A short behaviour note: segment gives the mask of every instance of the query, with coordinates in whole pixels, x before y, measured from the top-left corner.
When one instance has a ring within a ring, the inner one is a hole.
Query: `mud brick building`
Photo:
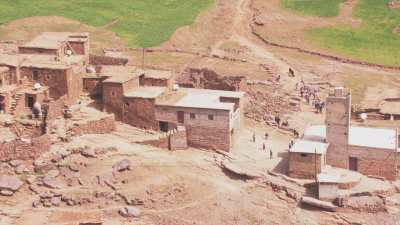
[[[99,70],[97,75],[84,78],[84,88],[90,93],[99,93],[101,89],[102,101],[106,111],[114,113],[117,119],[123,122],[140,128],[166,132],[174,130],[183,125],[186,135],[180,135],[188,139],[182,142],[192,146],[229,151],[233,145],[235,137],[240,129],[243,92],[224,91],[188,88],[180,88],[174,85],[174,75],[171,71],[153,70],[141,70],[134,67],[124,66],[104,66]]]
[[[61,99],[67,105],[74,103],[78,98],[82,91],[82,74],[84,73],[89,61],[89,37],[87,33],[59,33],[47,32],[41,34],[31,41],[18,47],[18,51],[13,54],[0,54],[0,111],[12,114],[25,114],[29,113],[36,102],[41,104],[46,103],[50,105],[55,101]],[[35,88],[35,84],[41,84]],[[56,107],[62,104],[55,104]]]
[[[326,165],[326,154],[329,144],[325,143],[307,140],[300,140],[295,142],[289,152],[289,176],[297,178],[301,178],[312,179],[316,177],[316,175],[321,173],[323,169]]]
[[[351,112],[351,95],[342,88],[336,88],[329,96],[326,101],[326,116],[325,125],[312,126],[306,129],[303,139],[306,139],[329,144],[326,155],[326,163],[332,166],[352,170],[367,175],[371,175],[385,178],[389,180],[394,180],[399,177],[398,169],[400,164],[398,160],[399,154],[398,134],[396,129],[391,129],[370,127],[352,126],[350,122]],[[297,159],[289,162],[291,164],[298,164]],[[309,163],[314,164],[311,160]]]

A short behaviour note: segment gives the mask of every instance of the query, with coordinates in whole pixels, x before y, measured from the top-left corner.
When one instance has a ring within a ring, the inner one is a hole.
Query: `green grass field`
[[[339,5],[345,0],[281,0],[281,4],[286,8],[299,12],[303,14],[308,15],[324,17],[333,17],[337,15],[338,15],[339,9]]]
[[[352,16],[362,19],[363,23],[360,28],[343,27],[336,27],[315,29],[308,31],[308,36],[311,40],[315,40],[323,47],[331,49],[338,52],[352,57],[370,62],[388,65],[400,65],[400,34],[393,34],[393,30],[396,26],[400,26],[400,9],[389,9],[387,5],[388,0],[360,0]]]
[[[0,25],[16,19],[34,16],[61,16],[80,21],[91,26],[100,27],[108,24],[115,20],[108,28],[116,33],[127,41],[130,47],[146,47],[155,46],[167,40],[178,27],[191,24],[199,13],[211,5],[215,0],[83,0],[1,0],[0,7]]]

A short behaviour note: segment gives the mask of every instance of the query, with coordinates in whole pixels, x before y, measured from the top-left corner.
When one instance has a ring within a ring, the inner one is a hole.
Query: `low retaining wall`
[[[179,127],[166,133],[162,135],[159,139],[140,142],[138,143],[141,144],[150,145],[159,148],[163,148],[171,150],[183,150],[188,148],[187,137],[187,135],[185,127]]]
[[[89,61],[91,65],[125,65],[128,63],[128,59],[124,58],[120,58],[114,57],[106,56],[90,55]]]
[[[42,154],[46,152],[50,149],[51,143],[49,135],[42,135],[42,136],[30,139],[16,139],[10,142],[6,142],[0,143],[0,161],[19,160],[33,160],[37,158]]]
[[[109,133],[115,130],[115,118],[113,114],[111,114],[97,120],[92,120],[80,123],[75,123],[74,125],[68,132],[75,136],[78,136],[86,134],[102,134]]]

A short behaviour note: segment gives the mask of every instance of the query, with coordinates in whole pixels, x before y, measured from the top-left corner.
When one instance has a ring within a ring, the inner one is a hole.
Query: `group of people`
[[[263,151],[267,151],[266,141],[268,140],[269,136],[269,135],[266,131],[265,135],[265,139],[262,143],[262,149]],[[273,153],[271,148],[269,148],[269,154],[271,160],[273,157]],[[255,142],[256,142],[256,136],[255,132],[253,132],[252,141]]]
[[[308,104],[314,107],[317,113],[322,113],[323,110],[325,106],[325,102],[324,102],[320,99],[318,90],[309,87],[304,84],[304,81],[301,81],[301,84],[299,89],[300,93],[300,96],[306,100],[307,104]],[[296,85],[296,89],[297,89],[299,85],[297,83]]]

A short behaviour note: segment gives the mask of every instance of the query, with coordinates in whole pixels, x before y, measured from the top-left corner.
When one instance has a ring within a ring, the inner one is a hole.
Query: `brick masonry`
[[[93,120],[76,123],[74,125],[69,131],[72,134],[78,136],[88,134],[102,134],[109,133],[115,130],[115,118],[113,114],[111,114],[97,120]]]
[[[0,161],[6,161],[18,159],[21,160],[30,160],[35,159],[41,155],[42,153],[47,152],[50,148],[51,144],[50,139],[48,135],[44,135],[39,137],[28,139],[25,141],[18,139],[14,140],[10,142],[6,142],[0,143]]]
[[[320,173],[325,164],[324,156],[319,154],[318,155],[312,154],[306,154],[302,153],[290,152],[289,155],[289,176],[291,177],[305,179],[314,179],[316,173]]]

